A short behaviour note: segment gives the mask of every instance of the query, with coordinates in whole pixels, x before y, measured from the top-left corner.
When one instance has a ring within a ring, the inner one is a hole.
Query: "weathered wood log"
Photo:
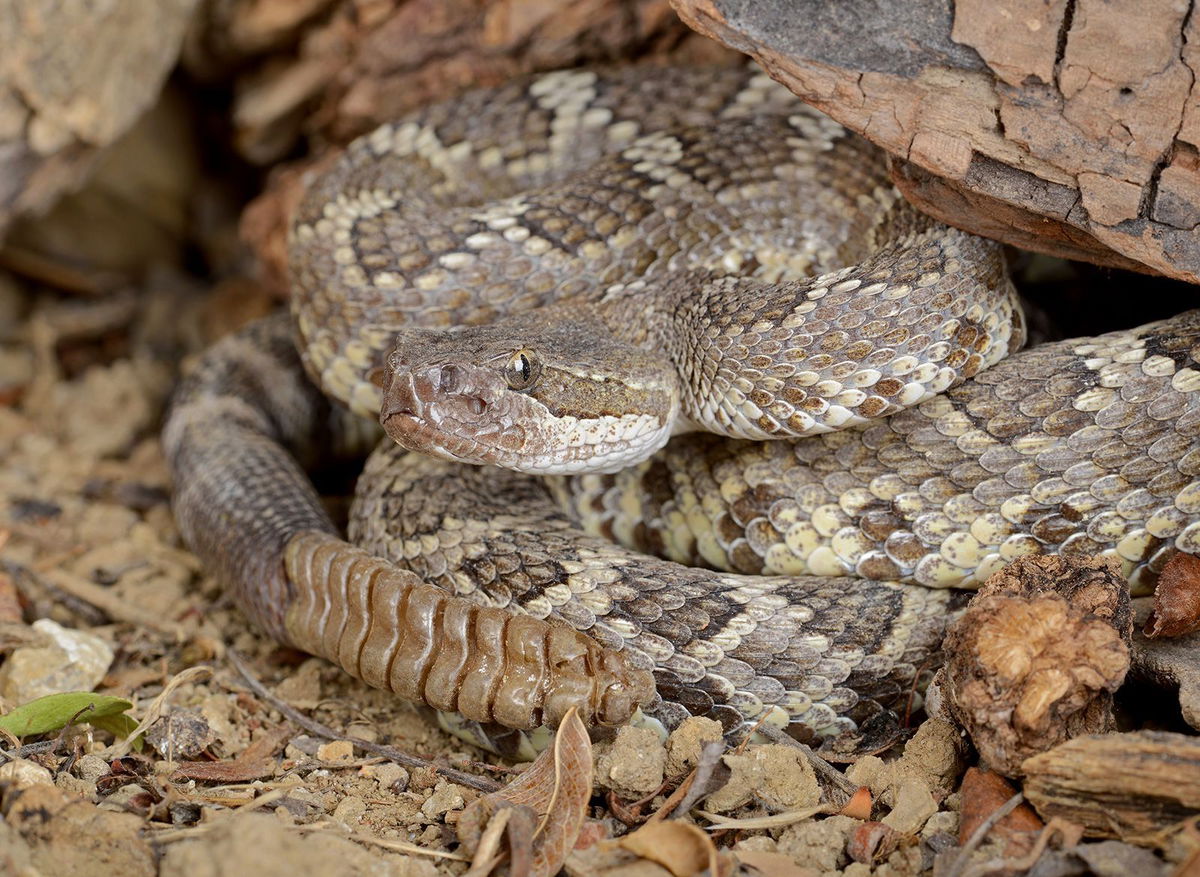
[[[1132,266],[1200,284],[1200,82],[1200,20],[1186,0],[1026,0],[1001,4],[979,0],[878,0],[872,3],[836,4],[813,0],[670,0],[685,21],[699,31],[756,57],[773,76],[806,100],[897,156],[894,174],[899,186],[918,206],[952,224],[1026,248],[1118,267]]]
[[[1144,845],[1158,845],[1173,828],[1200,812],[1200,738],[1173,733],[1146,731],[1078,737],[1025,761],[1024,794],[1045,820],[1058,816],[1084,826],[1087,836],[1110,837]]]

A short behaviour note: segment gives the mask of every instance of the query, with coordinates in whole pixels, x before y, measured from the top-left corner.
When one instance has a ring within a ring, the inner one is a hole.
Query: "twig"
[[[62,569],[53,569],[33,574],[59,590],[67,593],[101,610],[113,621],[126,622],[161,633],[182,641],[184,637],[182,625],[165,621],[160,617],[136,605],[123,600],[116,594],[79,576]]]
[[[979,847],[989,832],[1003,819],[1019,806],[1024,800],[1024,793],[1018,792],[1009,799],[992,813],[978,826],[959,851],[953,862],[946,871],[944,877],[961,877],[967,863],[974,850]]]
[[[382,745],[351,735],[342,734],[301,713],[268,690],[251,672],[241,656],[233,649],[228,649],[227,657],[254,693],[295,724],[312,734],[332,740],[344,740],[365,751],[385,758],[407,767],[430,769],[456,783],[487,793],[498,791],[502,786],[489,780],[447,767],[436,765],[430,761],[389,746]]]
[[[28,744],[12,749],[6,750],[0,749],[0,757],[11,760],[22,759],[30,755],[41,754],[54,751],[60,742],[56,738],[55,740],[43,741]]]

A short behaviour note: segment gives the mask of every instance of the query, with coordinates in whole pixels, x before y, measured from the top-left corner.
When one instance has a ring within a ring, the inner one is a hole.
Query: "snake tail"
[[[633,667],[625,657],[565,625],[472,603],[441,590],[343,541],[299,463],[361,446],[355,423],[339,414],[304,377],[286,316],[257,322],[209,349],[180,385],[167,418],[163,441],[175,483],[174,506],[184,539],[223,582],[247,616],[274,639],[329,660],[369,684],[441,710],[460,712],[469,719],[523,729],[556,724],[574,706],[588,724],[620,724],[655,695],[651,672]]]

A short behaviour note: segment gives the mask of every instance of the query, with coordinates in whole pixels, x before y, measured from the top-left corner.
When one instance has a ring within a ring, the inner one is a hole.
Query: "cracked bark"
[[[869,4],[829,4],[814,0],[670,0],[683,19],[694,28],[758,59],[769,72],[803,98],[892,153],[896,185],[919,207],[949,223],[1029,249],[1110,266],[1143,270],[1200,284],[1200,88],[1194,71],[1200,67],[1200,17],[1193,14],[1194,0],[1017,0],[1002,4],[981,0],[876,0]]]

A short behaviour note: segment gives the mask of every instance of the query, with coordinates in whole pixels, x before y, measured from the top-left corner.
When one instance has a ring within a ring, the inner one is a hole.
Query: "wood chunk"
[[[1200,150],[1200,19],[1180,0],[1146,0],[1140,3],[1093,0],[1021,0],[1000,4],[979,0],[878,0],[866,16],[858,6],[810,0],[671,0],[681,17],[698,31],[756,57],[770,74],[809,102],[917,169],[901,173],[897,184],[914,203],[950,224],[1019,246],[1111,266],[1137,262],[1149,271],[1200,283]]]
[[[1200,738],[1165,732],[1144,731],[1132,733],[1096,735],[1076,738],[1031,758],[1023,764],[1025,794],[1044,819],[1059,817],[1083,825],[1088,836],[1116,838],[1141,845],[1155,845],[1163,840],[1162,834],[1200,812]]]
[[[1126,584],[1115,568],[1101,559],[1031,556],[1022,558],[990,577],[949,632],[944,647],[947,662],[939,675],[941,693],[952,716],[966,729],[986,765],[1007,776],[1019,776],[1023,760],[1075,736],[1112,729],[1112,696],[1123,680],[1129,665],[1129,643],[1133,618]]]

